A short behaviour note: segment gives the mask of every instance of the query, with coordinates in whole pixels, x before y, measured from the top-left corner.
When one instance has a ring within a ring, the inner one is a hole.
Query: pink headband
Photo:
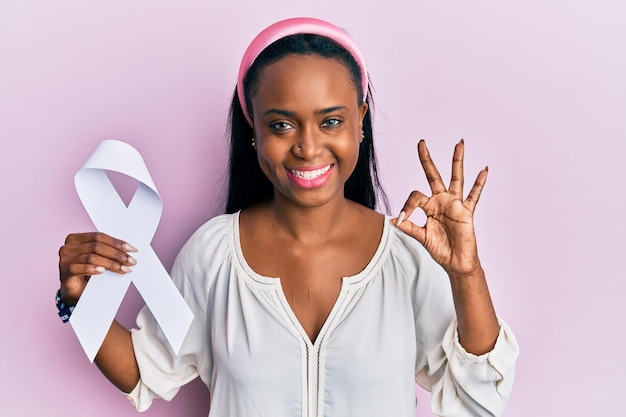
[[[237,92],[240,103],[248,123],[252,126],[253,122],[249,114],[246,104],[243,81],[247,72],[258,56],[263,50],[276,41],[285,37],[297,34],[311,34],[318,35],[329,38],[344,48],[353,56],[360,68],[361,72],[363,95],[363,100],[365,101],[368,89],[368,81],[366,68],[364,59],[357,46],[344,30],[330,23],[323,20],[312,18],[292,18],[277,22],[268,27],[258,34],[250,44],[245,52],[241,62],[238,75]]]

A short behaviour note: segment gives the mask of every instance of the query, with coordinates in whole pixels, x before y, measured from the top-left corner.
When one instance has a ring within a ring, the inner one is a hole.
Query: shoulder
[[[206,222],[195,231],[184,245],[178,255],[177,262],[182,261],[197,261],[203,259],[204,255],[211,254],[212,258],[228,250],[228,239],[231,234],[232,224],[234,220],[235,214],[224,214],[215,217]]]
[[[365,240],[377,245],[383,239],[384,241],[386,233],[385,229],[389,227],[387,216],[355,202],[348,201],[348,208],[347,221],[343,222],[347,230],[352,231],[349,235],[351,240],[357,242]]]
[[[186,286],[210,285],[223,265],[231,259],[231,238],[236,214],[224,214],[215,217],[200,226],[192,235],[184,245],[177,256],[173,266],[171,276],[182,291]]]
[[[182,248],[181,252],[197,252],[198,250],[202,250],[208,246],[213,246],[223,239],[227,239],[231,232],[231,226],[237,214],[223,214],[215,217],[202,224],[191,236]]]

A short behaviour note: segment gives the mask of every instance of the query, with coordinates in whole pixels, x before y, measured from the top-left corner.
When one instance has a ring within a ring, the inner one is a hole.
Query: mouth
[[[304,170],[288,169],[289,172],[294,176],[300,179],[310,181],[320,177],[326,173],[332,168],[333,164],[330,164],[321,168],[310,170]]]

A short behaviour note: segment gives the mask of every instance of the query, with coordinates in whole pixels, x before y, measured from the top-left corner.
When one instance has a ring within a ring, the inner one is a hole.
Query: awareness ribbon
[[[162,202],[143,159],[137,150],[125,142],[113,140],[105,140],[99,144],[75,176],[75,186],[81,201],[95,226],[99,231],[129,242],[139,250],[133,256],[138,260],[132,272],[124,275],[108,271],[92,276],[72,314],[70,322],[89,360],[93,361],[107,333],[131,282],[131,280],[157,321],[174,352],[178,353],[194,316],[150,245],[162,213]],[[106,174],[106,170],[118,172],[139,181],[134,195],[127,207]]]

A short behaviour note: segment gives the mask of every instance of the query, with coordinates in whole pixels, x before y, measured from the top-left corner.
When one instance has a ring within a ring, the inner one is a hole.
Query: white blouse
[[[386,222],[378,249],[366,268],[357,275],[343,278],[339,296],[316,340],[312,343],[291,309],[282,291],[280,279],[262,276],[254,272],[243,257],[239,236],[239,213],[217,216],[199,228],[185,245],[178,256],[171,275],[196,317],[178,355],[172,352],[159,327],[146,307],[140,313],[132,337],[141,379],[129,397],[139,411],[147,409],[154,398],[171,399],[182,385],[199,376],[210,389],[210,417],[370,417],[414,417],[416,410],[415,381],[432,392],[432,410],[444,416],[489,416],[502,414],[512,388],[518,348],[514,335],[503,322],[495,348],[487,354],[476,356],[465,352],[458,342],[451,289],[447,275],[419,243]]]

